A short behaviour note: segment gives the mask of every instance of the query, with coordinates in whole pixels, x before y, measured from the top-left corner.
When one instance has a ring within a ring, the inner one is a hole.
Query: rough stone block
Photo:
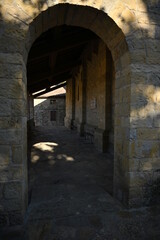
[[[18,180],[16,181],[22,180],[23,176],[23,174],[22,167],[18,166],[14,167],[16,166],[13,167],[9,166],[11,167],[4,168],[0,170],[0,181],[5,182],[16,180]]]
[[[7,97],[13,99],[26,99],[26,84],[21,80],[23,79],[15,79],[13,80],[1,78],[0,83],[0,96],[1,98],[5,98]]]
[[[4,198],[3,197],[3,183],[0,183],[0,199]]]
[[[12,212],[10,212],[9,215],[9,222],[10,226],[22,225],[24,220],[24,217],[20,211],[15,211],[17,212],[14,211]],[[20,210],[22,209],[17,209]]]
[[[145,127],[148,128],[152,128],[154,125],[154,120],[153,116],[142,117],[140,118],[136,116],[132,117],[134,116],[130,117],[130,126],[134,128],[141,128]],[[135,111],[132,111],[131,114],[136,115],[137,113],[137,111],[133,112]]]
[[[155,128],[156,129],[152,128],[138,128],[137,131],[137,136],[138,140],[147,140],[145,139],[150,140],[158,140],[160,135],[160,130]]]
[[[6,199],[2,201],[3,209],[4,212],[19,211],[20,211],[22,207],[22,203],[21,199]]]
[[[12,159],[13,163],[17,164],[21,164],[22,162],[22,146],[18,146],[14,145],[16,146],[12,146]]]
[[[134,158],[129,160],[130,171],[134,171],[138,172],[143,171],[157,171],[155,170],[160,169],[160,165],[159,158],[144,158],[142,159]]]
[[[106,131],[102,129],[96,129],[94,133],[94,142],[97,149],[101,152],[106,152],[108,150],[109,140],[109,133]]]
[[[11,109],[10,100],[8,99],[1,99],[0,102],[0,109],[1,109],[0,113],[0,117],[1,117],[4,116],[2,117],[7,117],[11,115]]]
[[[159,128],[160,128],[160,114],[158,114],[154,117],[153,124],[154,122],[154,127]]]
[[[1,36],[0,37],[0,43],[1,41],[0,48],[0,52],[5,53],[3,52],[8,53],[17,53],[22,54],[24,49],[24,43],[21,39],[11,38],[3,35]],[[1,71],[1,67],[0,69]]]
[[[0,209],[0,227],[5,227],[9,225],[9,221],[8,216],[6,213],[2,212],[1,211]]]
[[[135,187],[139,188],[144,186],[146,183],[146,178],[144,174],[145,173],[139,172],[129,172],[130,185],[131,187]]]
[[[20,182],[7,182],[9,183],[5,183],[4,186],[4,197],[7,199],[21,199],[22,191],[22,183]]]
[[[12,64],[4,63],[6,64],[1,64],[0,67],[0,78],[18,79],[22,79],[23,75],[23,71],[24,69],[22,64]]]
[[[6,146],[2,145],[2,147],[0,144],[0,165],[8,165],[10,161],[11,155],[11,147],[10,146]]]
[[[20,129],[22,126],[22,121],[21,117],[0,117],[0,128],[3,129],[14,129],[12,128],[16,129]]]
[[[4,130],[0,130],[0,144],[20,144],[22,139],[22,134],[21,130],[17,129],[6,129],[8,130],[2,129]]]
[[[134,141],[130,143],[130,157],[133,158],[154,158],[159,157],[159,142],[157,141],[148,141],[142,140],[144,141]]]

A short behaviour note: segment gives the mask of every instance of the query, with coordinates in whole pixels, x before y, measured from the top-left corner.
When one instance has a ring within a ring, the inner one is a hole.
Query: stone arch
[[[114,145],[115,153],[114,192],[115,196],[121,201],[126,204],[128,204],[128,178],[127,174],[129,170],[129,161],[128,157],[129,153],[129,135],[130,95],[130,54],[124,33],[122,31],[117,25],[106,13],[102,11],[89,6],[84,6],[68,4],[59,4],[54,6],[53,6],[39,14],[30,24],[26,39],[26,53],[24,57],[26,63],[28,54],[31,47],[33,43],[41,34],[49,29],[57,26],[66,25],[79,27],[84,28],[90,30],[100,37],[110,50],[112,57],[114,65],[115,71],[115,104],[115,140]],[[125,121],[125,126],[118,123],[122,117]]]
[[[5,80],[1,79],[7,97],[2,100],[1,104],[6,113],[2,115],[4,122],[1,129],[7,128],[6,132],[2,130],[1,135],[1,144],[5,155],[10,158],[11,164],[5,168],[1,179],[4,181],[6,196],[8,191],[13,188],[15,192],[13,202],[18,202],[19,209],[13,204],[13,208],[7,212],[7,218],[10,212],[15,214],[18,223],[25,213],[27,194],[27,168],[26,164],[27,160],[26,147],[26,99],[26,64],[29,51],[34,41],[44,32],[52,27],[64,24],[86,28],[94,32],[105,42],[111,53],[114,62],[116,83],[115,88],[116,101],[115,118],[115,167],[114,180],[115,196],[121,201],[128,205],[140,205],[136,190],[137,190],[136,180],[139,184],[139,177],[137,167],[137,160],[136,150],[140,156],[150,158],[141,141],[136,149],[135,143],[137,131],[134,126],[140,124],[139,129],[143,127],[145,121],[131,121],[131,117],[132,103],[136,104],[138,101],[131,86],[134,79],[133,74],[136,68],[137,81],[145,76],[138,74],[141,70],[139,63],[144,64],[142,56],[135,57],[141,43],[138,39],[139,35],[134,34],[136,23],[134,12],[137,6],[131,3],[132,7],[128,8],[126,1],[122,1],[116,0],[111,2],[110,0],[104,1],[88,1],[56,1],[56,6],[54,1],[50,0],[42,1],[42,4],[37,0],[35,5],[30,1],[19,1],[17,5],[15,0],[10,7],[8,1],[4,1],[3,7],[0,4],[1,13],[1,17],[4,21],[4,33],[1,43],[0,50],[2,54],[0,56],[3,67],[3,73],[0,78],[6,78],[8,85]],[[154,147],[153,157],[157,157],[157,148]],[[7,88],[5,85],[15,89],[11,92],[7,92]],[[133,65],[137,62],[137,58],[139,66],[133,69]],[[129,39],[135,37],[134,43]],[[145,66],[143,66],[142,70],[146,71]],[[6,110],[8,105],[11,111]],[[143,56],[143,47],[141,47],[142,54]],[[139,9],[144,9],[141,5]],[[14,101],[12,96],[16,96]],[[136,115],[134,119],[139,119]],[[131,124],[134,125],[131,129]]]

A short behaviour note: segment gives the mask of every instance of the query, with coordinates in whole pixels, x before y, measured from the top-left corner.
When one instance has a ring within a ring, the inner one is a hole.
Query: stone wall
[[[65,109],[65,96],[56,96],[54,97],[34,99],[34,116],[35,126],[62,126],[64,125]],[[55,115],[55,119],[52,119],[52,113],[53,111]]]
[[[22,223],[27,205],[27,156],[26,152],[27,144],[27,85],[26,66],[29,50],[35,40],[44,32],[52,27],[63,25],[63,24],[87,28],[94,32],[102,39],[109,49],[113,59],[115,71],[115,83],[114,140],[114,196],[128,206],[132,207],[145,205],[150,203],[155,196],[152,192],[154,185],[159,177],[160,161],[159,162],[160,154],[159,150],[160,138],[160,100],[159,96],[160,90],[160,66],[159,59],[160,51],[159,47],[160,33],[160,10],[159,1],[155,0],[150,0],[146,1],[142,0],[133,1],[119,0],[87,1],[75,0],[59,1],[46,0],[24,1],[18,0],[12,1],[4,0],[0,7],[0,110],[0,185],[1,211],[0,209],[1,225],[10,225]],[[71,114],[74,115],[74,109]]]
[[[34,100],[33,96],[28,93],[27,98],[27,124],[28,134],[31,130],[32,131],[33,128],[35,124],[34,121]]]
[[[82,67],[80,67],[80,70],[79,68],[78,72],[74,78],[75,86],[74,90],[75,92],[75,115],[74,126],[77,130],[79,133],[83,135],[81,128],[82,120],[82,110],[83,106],[82,103],[83,95],[82,97],[83,91],[83,84],[82,80],[83,82],[82,75]]]
[[[66,108],[65,125],[66,127],[71,128],[73,124],[73,120],[75,119],[75,94],[74,87],[75,89],[74,85],[75,83],[74,79],[70,79],[67,81],[66,92]]]
[[[75,115],[73,119],[74,126],[80,134],[89,138],[95,144],[96,148],[103,152],[109,150],[109,147],[114,146],[114,133],[113,129],[114,123],[114,114],[112,114],[114,107],[114,98],[112,102],[112,91],[114,94],[113,79],[113,67],[111,55],[106,46],[101,40],[97,41],[97,40],[89,44],[89,45],[85,50],[82,56],[83,60],[82,66],[77,70],[72,81],[74,81],[73,89],[68,81],[68,88],[72,88],[75,93],[75,101],[70,97],[71,89],[67,93],[67,109],[66,114],[69,115],[68,110],[68,106],[73,106],[75,109]]]

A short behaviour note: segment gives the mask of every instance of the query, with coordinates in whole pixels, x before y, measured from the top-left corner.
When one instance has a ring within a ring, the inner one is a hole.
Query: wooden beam
[[[55,77],[49,81],[46,79],[41,82],[38,83],[30,86],[28,86],[28,91],[31,93],[36,92],[48,87],[55,85],[60,84],[60,83],[65,81],[72,77],[70,73],[66,74],[63,74],[57,77]]]
[[[28,82],[28,86],[30,86],[36,83],[41,82],[44,80],[48,79],[52,79],[64,73],[66,73],[70,71],[74,68],[81,65],[81,62],[80,61],[76,61],[76,62],[69,63],[68,65],[64,66],[63,67],[58,69],[55,71],[42,72],[38,72],[38,74],[30,74],[28,71],[28,77],[27,75]]]
[[[39,93],[32,95],[35,99],[36,98],[44,94],[55,90],[62,87],[66,86],[66,83],[62,83],[64,84],[59,84],[59,85],[52,88],[48,88],[45,90]]]
[[[28,64],[32,64],[33,62],[34,61],[40,58],[46,57],[52,53],[64,51],[66,50],[75,48],[88,42],[93,39],[97,38],[94,34],[89,32],[90,33],[85,34],[79,33],[72,36],[67,39],[62,39],[58,41],[53,42],[44,44],[39,44],[37,47],[33,45],[33,47],[30,52],[28,60]]]

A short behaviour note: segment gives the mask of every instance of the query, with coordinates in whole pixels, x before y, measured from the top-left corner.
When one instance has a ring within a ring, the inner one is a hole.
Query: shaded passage
[[[128,211],[118,202],[112,197],[113,179],[113,157],[109,154],[104,154],[97,152],[89,139],[80,138],[72,131],[67,130],[63,127],[55,128],[42,128],[38,127],[34,131],[30,140],[30,145],[29,178],[29,205],[25,223],[25,239],[44,239],[51,240],[81,239],[85,240],[112,239],[151,239],[152,236],[158,237],[158,213],[152,209],[144,209]],[[146,228],[148,223],[151,228]]]

